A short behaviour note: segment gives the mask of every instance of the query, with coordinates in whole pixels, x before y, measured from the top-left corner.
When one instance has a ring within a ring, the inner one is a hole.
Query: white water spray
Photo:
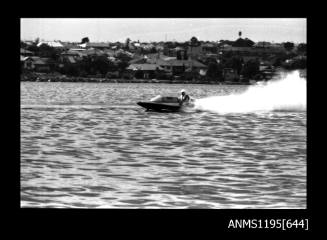
[[[235,113],[265,111],[306,111],[306,79],[300,76],[299,71],[295,71],[275,80],[269,81],[262,85],[258,85],[250,86],[245,92],[238,94],[232,94],[224,96],[214,96],[196,100],[194,109],[206,111],[211,111],[219,113]]]

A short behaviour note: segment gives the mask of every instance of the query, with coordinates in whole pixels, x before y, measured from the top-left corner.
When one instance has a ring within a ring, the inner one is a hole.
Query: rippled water
[[[146,112],[134,103],[158,95],[176,95],[182,87],[187,89],[193,97],[198,98],[244,91],[248,86],[204,85],[96,83],[41,83],[21,82],[21,207],[146,208],[306,208],[306,111],[287,111],[275,112],[221,114],[203,111],[192,111],[176,113],[166,113]]]

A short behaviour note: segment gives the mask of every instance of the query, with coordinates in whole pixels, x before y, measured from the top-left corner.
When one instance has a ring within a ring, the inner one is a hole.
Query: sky
[[[115,42],[117,41],[124,42],[128,37],[133,41],[149,42],[154,41],[175,41],[182,42],[187,41],[194,36],[203,41],[236,40],[240,30],[243,38],[248,38],[254,41],[284,42],[289,41],[296,43],[306,43],[307,33],[306,18],[200,18],[21,18],[21,40],[34,40],[38,38],[49,41],[56,40],[75,42],[80,42],[83,37],[88,37],[91,42]]]

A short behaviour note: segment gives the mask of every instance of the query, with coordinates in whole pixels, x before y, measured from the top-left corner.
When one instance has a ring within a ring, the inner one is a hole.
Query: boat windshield
[[[179,101],[177,97],[168,97],[166,96],[164,97],[160,95],[159,95],[155,97],[150,100],[152,102],[168,103],[179,103]]]
[[[149,100],[152,102],[158,102],[162,101],[162,96],[160,95],[156,95],[158,96],[152,98],[152,99]]]

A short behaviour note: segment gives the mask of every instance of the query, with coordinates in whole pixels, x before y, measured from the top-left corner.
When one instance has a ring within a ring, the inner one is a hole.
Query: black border
[[[220,232],[256,232],[260,231],[271,232],[276,231],[271,229],[245,229],[231,230],[226,227],[230,219],[253,218],[267,219],[276,218],[309,218],[309,232],[316,230],[317,220],[313,218],[313,210],[319,207],[313,203],[314,168],[313,163],[317,158],[312,158],[312,152],[318,150],[313,143],[312,133],[315,117],[313,111],[315,96],[311,83],[316,78],[309,62],[308,67],[308,139],[307,152],[308,156],[307,167],[307,209],[299,210],[286,209],[282,210],[273,209],[235,210],[220,209],[210,210],[200,210],[194,209],[186,210],[108,210],[36,209],[20,209],[20,137],[20,90],[20,75],[15,66],[4,79],[10,79],[9,88],[14,90],[9,92],[10,103],[8,111],[13,115],[13,120],[9,120],[9,132],[8,137],[10,144],[9,159],[13,165],[13,171],[10,175],[13,180],[11,181],[14,199],[10,200],[9,206],[13,206],[11,216],[18,219],[20,223],[25,224],[29,227],[45,228],[60,227],[71,229],[66,226],[80,226],[77,228],[84,230],[91,227],[97,229],[113,229],[115,225],[125,228],[123,235],[133,229],[139,232],[145,230],[146,232],[151,229],[160,231],[155,236],[163,234],[165,230],[176,230],[190,234],[201,231],[204,235],[209,232],[216,234]],[[77,7],[65,4],[50,11],[29,10],[29,8],[41,3],[34,2],[32,6],[26,3],[29,7],[23,5],[17,16],[13,18],[11,29],[14,45],[20,41],[20,18],[29,17],[93,17],[145,17],[222,17],[292,17],[307,18],[308,47],[309,59],[313,59],[314,48],[310,38],[314,18],[308,15],[306,11],[294,9],[293,3],[276,3],[278,9],[271,9],[267,11],[253,10],[252,6],[265,4],[252,2],[251,11],[247,11],[249,2],[246,7],[241,5],[237,6],[239,10],[235,10],[235,6],[227,6],[223,3],[219,3],[210,8],[210,3],[199,4],[206,8],[205,14],[196,10],[189,12],[187,7],[195,3],[189,2],[178,6],[161,1],[158,7],[155,3],[141,2],[141,8],[127,5],[134,10],[127,12],[115,12],[108,9],[124,8],[108,2],[109,8],[95,7],[93,12],[88,8],[85,2],[79,4],[86,8],[86,14],[78,16],[81,12]],[[18,52],[15,57],[11,51],[9,55],[12,63],[16,62],[19,67]],[[144,12],[143,5],[155,6],[153,11]],[[159,6],[164,6],[164,10],[157,11]],[[11,76],[13,72],[17,73],[16,77]],[[62,10],[68,10],[64,14]],[[21,49],[13,46],[13,49]],[[126,229],[125,225],[131,227]]]

